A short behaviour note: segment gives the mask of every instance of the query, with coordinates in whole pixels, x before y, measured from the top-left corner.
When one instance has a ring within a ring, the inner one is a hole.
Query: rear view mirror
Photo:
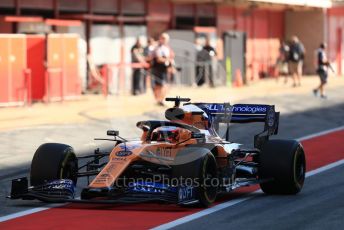
[[[115,130],[107,130],[107,135],[110,136],[114,136],[115,137],[119,135],[119,131]]]

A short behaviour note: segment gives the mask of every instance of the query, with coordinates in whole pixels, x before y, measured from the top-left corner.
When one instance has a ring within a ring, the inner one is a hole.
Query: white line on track
[[[253,192],[243,196],[243,197],[233,200],[222,203],[196,213],[189,215],[168,223],[153,228],[154,230],[169,229],[177,226],[191,221],[210,214],[221,210],[253,198],[259,194],[262,190],[257,190]],[[2,222],[24,216],[39,212],[63,205],[64,204],[55,204],[47,206],[35,208],[23,211],[0,217],[0,222]],[[344,164],[344,159],[339,161],[338,161],[322,167],[311,171],[306,174],[307,177],[320,173],[338,166]],[[296,140],[302,141],[320,136],[326,135],[326,134],[342,130],[344,129],[344,126],[342,126],[337,128],[331,129],[302,137]]]
[[[62,205],[64,204],[51,204],[53,205],[48,205],[44,207],[39,207],[22,211],[15,213],[11,214],[1,217],[0,218],[0,222],[2,222],[13,219],[24,216],[39,212],[50,209],[50,208],[57,207]]]
[[[321,136],[334,132],[344,130],[344,126],[340,126],[340,127],[335,128],[319,132],[309,135],[301,137],[296,140],[301,141],[302,141],[310,139]]]

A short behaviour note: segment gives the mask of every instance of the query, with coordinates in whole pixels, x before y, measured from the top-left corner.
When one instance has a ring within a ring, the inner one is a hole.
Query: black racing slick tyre
[[[259,185],[265,194],[296,194],[300,192],[304,184],[306,168],[306,163],[304,151],[302,145],[298,142],[294,140],[268,140],[262,147],[259,157],[259,179],[267,181],[262,183]]]
[[[59,179],[71,179],[76,185],[77,181],[78,163],[76,156],[72,147],[64,144],[54,143],[47,143],[40,146],[36,151],[32,160],[31,166],[30,177],[30,181],[32,186],[41,185],[49,181]]]
[[[218,186],[217,182],[218,177],[217,166],[216,160],[213,154],[207,153],[201,157],[191,162],[185,164],[174,166],[173,171],[173,176],[179,178],[184,178],[186,182],[190,181],[187,179],[192,179],[196,190],[197,196],[202,207],[208,207],[215,201],[217,194]]]

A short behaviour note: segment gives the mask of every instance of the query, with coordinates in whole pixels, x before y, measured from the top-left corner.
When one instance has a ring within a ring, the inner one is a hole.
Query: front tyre
[[[268,181],[260,184],[261,189],[267,194],[296,194],[300,192],[304,184],[306,168],[306,163],[304,150],[301,144],[294,140],[268,140],[262,147],[259,157],[259,179]]]
[[[196,190],[196,194],[202,207],[207,207],[211,205],[215,200],[217,195],[218,185],[218,176],[216,159],[212,153],[207,152],[207,153],[200,154],[199,158],[190,162],[184,164],[173,166],[173,177],[178,178],[183,178],[187,180],[191,179]]]
[[[54,143],[47,143],[40,146],[36,151],[32,160],[31,166],[30,177],[30,181],[32,186],[42,185],[47,182],[52,180],[63,179],[69,179],[73,181],[76,186],[77,181],[78,163],[76,156],[72,147],[64,144]]]

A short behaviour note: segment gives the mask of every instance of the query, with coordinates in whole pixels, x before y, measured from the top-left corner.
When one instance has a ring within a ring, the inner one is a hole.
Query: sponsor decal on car
[[[159,183],[153,182],[134,182],[129,184],[129,190],[133,192],[150,193],[160,194],[164,194],[167,191],[172,192],[176,192],[176,189],[167,185]]]
[[[197,199],[196,198],[195,188],[191,186],[180,186],[178,190],[178,202],[181,203],[193,200]]]
[[[157,148],[156,153],[157,156],[166,157],[171,157],[172,155],[172,153],[171,148]]]
[[[264,115],[267,111],[267,106],[257,105],[236,105],[232,108],[232,112],[235,113],[254,113],[252,114],[259,113],[264,113]]]
[[[142,145],[136,144],[132,144],[122,143],[124,144],[120,144],[119,146],[122,150],[126,151],[130,151],[137,148],[141,146]]]
[[[240,113],[254,114],[258,113],[262,113],[266,114],[269,106],[265,105],[245,104],[238,104],[231,106],[232,105],[218,104],[204,104],[199,106],[202,108],[203,107],[211,113],[225,113],[225,107],[227,107],[227,112]]]
[[[122,161],[126,161],[128,159],[125,157],[113,157],[111,160],[111,161],[118,162]]]
[[[133,153],[130,151],[120,151],[115,154],[115,155],[119,157],[126,157],[131,155]]]

